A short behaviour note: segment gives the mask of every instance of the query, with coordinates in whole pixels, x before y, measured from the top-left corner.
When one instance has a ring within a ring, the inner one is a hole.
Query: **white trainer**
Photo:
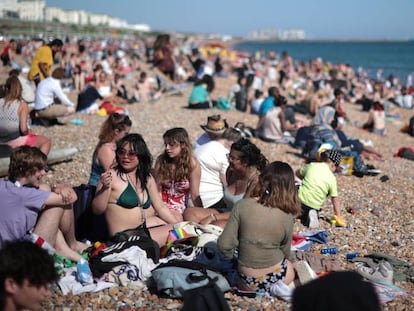
[[[318,214],[316,210],[312,209],[309,212],[308,216],[309,226],[310,229],[314,229],[319,227],[319,225]]]
[[[277,297],[284,300],[288,302],[290,302],[292,297],[293,289],[283,282],[282,280],[278,280],[277,282],[272,284],[269,289],[269,294],[272,296]]]
[[[364,266],[359,266],[357,269],[358,273],[362,275],[365,278],[371,281],[383,283],[393,284],[393,270],[392,266],[389,262],[385,261],[383,261],[379,263],[377,267],[373,268]]]

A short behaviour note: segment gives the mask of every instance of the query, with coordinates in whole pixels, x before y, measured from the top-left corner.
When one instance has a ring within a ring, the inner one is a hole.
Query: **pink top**
[[[190,184],[189,180],[184,180],[182,181],[176,181],[166,182],[162,184],[161,193],[163,201],[167,204],[168,208],[175,211],[179,211],[182,214],[187,206],[188,202],[188,199],[190,191]]]

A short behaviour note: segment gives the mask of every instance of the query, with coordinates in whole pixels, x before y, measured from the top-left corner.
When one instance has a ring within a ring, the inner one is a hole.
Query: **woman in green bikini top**
[[[154,179],[150,172],[152,161],[152,157],[144,140],[139,134],[128,134],[117,143],[116,156],[116,163],[113,169],[105,172],[101,175],[97,188],[95,197],[92,203],[92,207],[95,214],[105,214],[108,225],[109,232],[111,236],[123,231],[136,228],[144,224],[149,228],[152,238],[161,246],[165,244],[171,225],[179,221],[164,204],[160,196]]]
[[[148,193],[148,191],[145,187],[145,192],[147,196],[146,200],[142,205],[136,191],[133,187],[129,181],[127,187],[122,193],[119,197],[116,202],[111,202],[109,203],[114,203],[122,207],[127,209],[131,209],[136,207],[139,206],[143,209],[148,209],[151,205],[151,200]]]

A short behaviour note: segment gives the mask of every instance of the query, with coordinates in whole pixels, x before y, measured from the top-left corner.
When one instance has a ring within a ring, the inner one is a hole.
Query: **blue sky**
[[[307,38],[353,38],[414,39],[414,0],[408,0],[269,0],[211,0],[207,1],[187,0],[46,0],[47,6],[56,6],[66,9],[82,9],[90,12],[107,14],[124,19],[131,24],[148,23],[153,30],[165,30],[188,31],[202,33],[218,33],[243,36],[253,30],[276,28],[278,29],[299,28],[305,30]]]

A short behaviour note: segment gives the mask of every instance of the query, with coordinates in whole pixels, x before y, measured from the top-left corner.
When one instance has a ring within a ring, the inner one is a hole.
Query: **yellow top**
[[[29,73],[28,74],[28,79],[31,80],[38,74],[40,74],[40,80],[43,80],[45,78],[41,71],[40,70],[39,65],[40,63],[44,63],[47,71],[50,76],[51,70],[51,68],[53,64],[53,56],[52,49],[47,45],[44,46],[40,47],[37,51],[32,61]]]

